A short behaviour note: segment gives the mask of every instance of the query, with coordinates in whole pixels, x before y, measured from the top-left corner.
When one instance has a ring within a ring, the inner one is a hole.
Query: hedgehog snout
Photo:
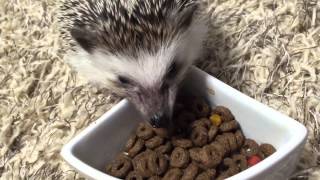
[[[174,102],[176,94],[175,88],[171,88],[167,87],[169,88],[164,93],[158,90],[160,88],[150,88],[152,89],[141,88],[141,90],[137,92],[135,91],[128,91],[127,97],[136,107],[140,112],[144,120],[154,127],[159,128],[165,128],[170,129],[172,125],[172,120],[171,120]]]
[[[159,112],[151,116],[150,121],[150,123],[153,127],[158,128],[167,128],[170,124],[170,118],[165,113]]]

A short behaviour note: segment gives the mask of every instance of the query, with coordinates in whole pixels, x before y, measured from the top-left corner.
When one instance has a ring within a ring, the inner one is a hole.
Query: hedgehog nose
[[[169,122],[168,122],[169,120],[165,115],[161,114],[155,114],[151,117],[150,121],[151,125],[155,128],[163,128],[167,127]]]

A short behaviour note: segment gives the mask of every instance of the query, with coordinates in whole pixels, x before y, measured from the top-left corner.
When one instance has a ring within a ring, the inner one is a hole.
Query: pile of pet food
[[[118,155],[111,163],[107,165],[106,172],[115,177],[130,180],[155,180],[159,179],[170,180],[199,180],[224,179],[234,175],[258,163],[275,152],[276,150],[271,144],[264,144],[258,145],[254,140],[245,138],[239,125],[230,110],[223,106],[216,106],[212,108],[201,98],[191,97],[184,97],[179,99],[175,107],[174,119],[176,132],[169,134],[166,129],[158,128],[152,128],[148,123],[141,123],[136,130],[132,137],[128,140],[123,152]]]

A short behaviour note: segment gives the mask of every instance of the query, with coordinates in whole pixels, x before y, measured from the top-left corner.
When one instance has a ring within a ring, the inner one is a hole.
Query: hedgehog
[[[76,72],[98,87],[106,88],[122,97],[127,98],[136,108],[141,113],[142,117],[154,127],[170,128],[173,124],[172,119],[173,110],[179,85],[182,81],[191,65],[203,54],[204,41],[208,30],[207,19],[201,9],[201,3],[197,0],[64,0],[60,7],[59,19],[62,24],[62,32],[70,36],[70,44],[74,43],[73,51],[69,55],[68,62]]]

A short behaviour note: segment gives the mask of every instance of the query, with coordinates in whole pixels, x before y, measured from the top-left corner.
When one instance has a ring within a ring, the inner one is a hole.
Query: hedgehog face
[[[170,46],[163,46],[156,54],[141,50],[136,58],[122,55],[118,55],[107,53],[102,50],[97,50],[91,53],[79,49],[76,54],[70,61],[73,66],[80,73],[90,81],[102,87],[109,88],[114,92],[125,97],[132,102],[141,113],[146,121],[156,127],[169,127],[172,125],[171,118],[177,90],[179,83],[183,80],[184,76],[194,59],[195,51],[184,52],[189,49],[185,46],[186,42],[173,41]]]
[[[190,66],[200,54],[202,49],[202,44],[206,27],[199,25],[189,29],[185,34],[181,34],[178,38],[167,43],[168,45],[162,45],[160,49],[155,53],[142,49],[137,52],[137,56],[129,56],[122,54],[118,54],[110,53],[101,48],[88,52],[82,49],[78,50],[76,55],[70,61],[74,68],[90,81],[100,86],[108,88],[114,92],[124,96],[132,102],[150,124],[156,127],[172,127],[172,123],[171,118],[177,90],[179,84],[183,79],[186,72]]]
[[[167,128],[171,126],[171,119],[172,111],[176,95],[177,88],[178,84],[177,77],[179,72],[173,64],[165,74],[152,84],[147,78],[151,76],[146,76],[144,79],[132,78],[132,76],[128,76],[118,75],[118,85],[124,89],[126,97],[136,106],[136,108],[140,111],[144,117],[152,126],[157,127],[167,127]]]
[[[178,85],[182,78],[189,64],[183,61],[177,56],[170,56],[174,53],[169,53],[167,49],[167,54],[161,53],[155,56],[149,55],[145,55],[140,57],[131,63],[120,65],[127,68],[123,69],[117,69],[117,78],[115,82],[116,85],[124,94],[138,109],[149,123],[155,127],[169,127],[172,125],[171,118]]]
[[[171,118],[177,90],[179,84],[183,78],[188,68],[199,55],[202,48],[202,43],[205,37],[207,30],[205,19],[201,19],[195,12],[198,7],[197,0],[143,0],[121,1],[98,0],[98,1],[87,0],[83,1],[75,0],[65,1],[62,7],[62,20],[73,39],[76,43],[76,51],[70,58],[69,62],[76,70],[90,81],[102,87],[111,89],[112,91],[128,98],[151,124],[158,127],[168,127],[172,124]]]
[[[164,47],[154,55],[142,50],[137,58],[123,57],[112,58],[102,55],[98,56],[91,62],[98,63],[94,66],[100,67],[100,71],[107,71],[108,73],[112,72],[113,77],[107,77],[105,82],[112,83],[113,90],[126,97],[132,102],[150,124],[156,127],[169,127],[172,125],[171,118],[177,90],[179,84],[183,78],[186,71],[192,62],[187,58],[185,59],[177,53],[178,44],[173,43],[170,47],[166,48]],[[104,59],[115,59],[111,62]]]

